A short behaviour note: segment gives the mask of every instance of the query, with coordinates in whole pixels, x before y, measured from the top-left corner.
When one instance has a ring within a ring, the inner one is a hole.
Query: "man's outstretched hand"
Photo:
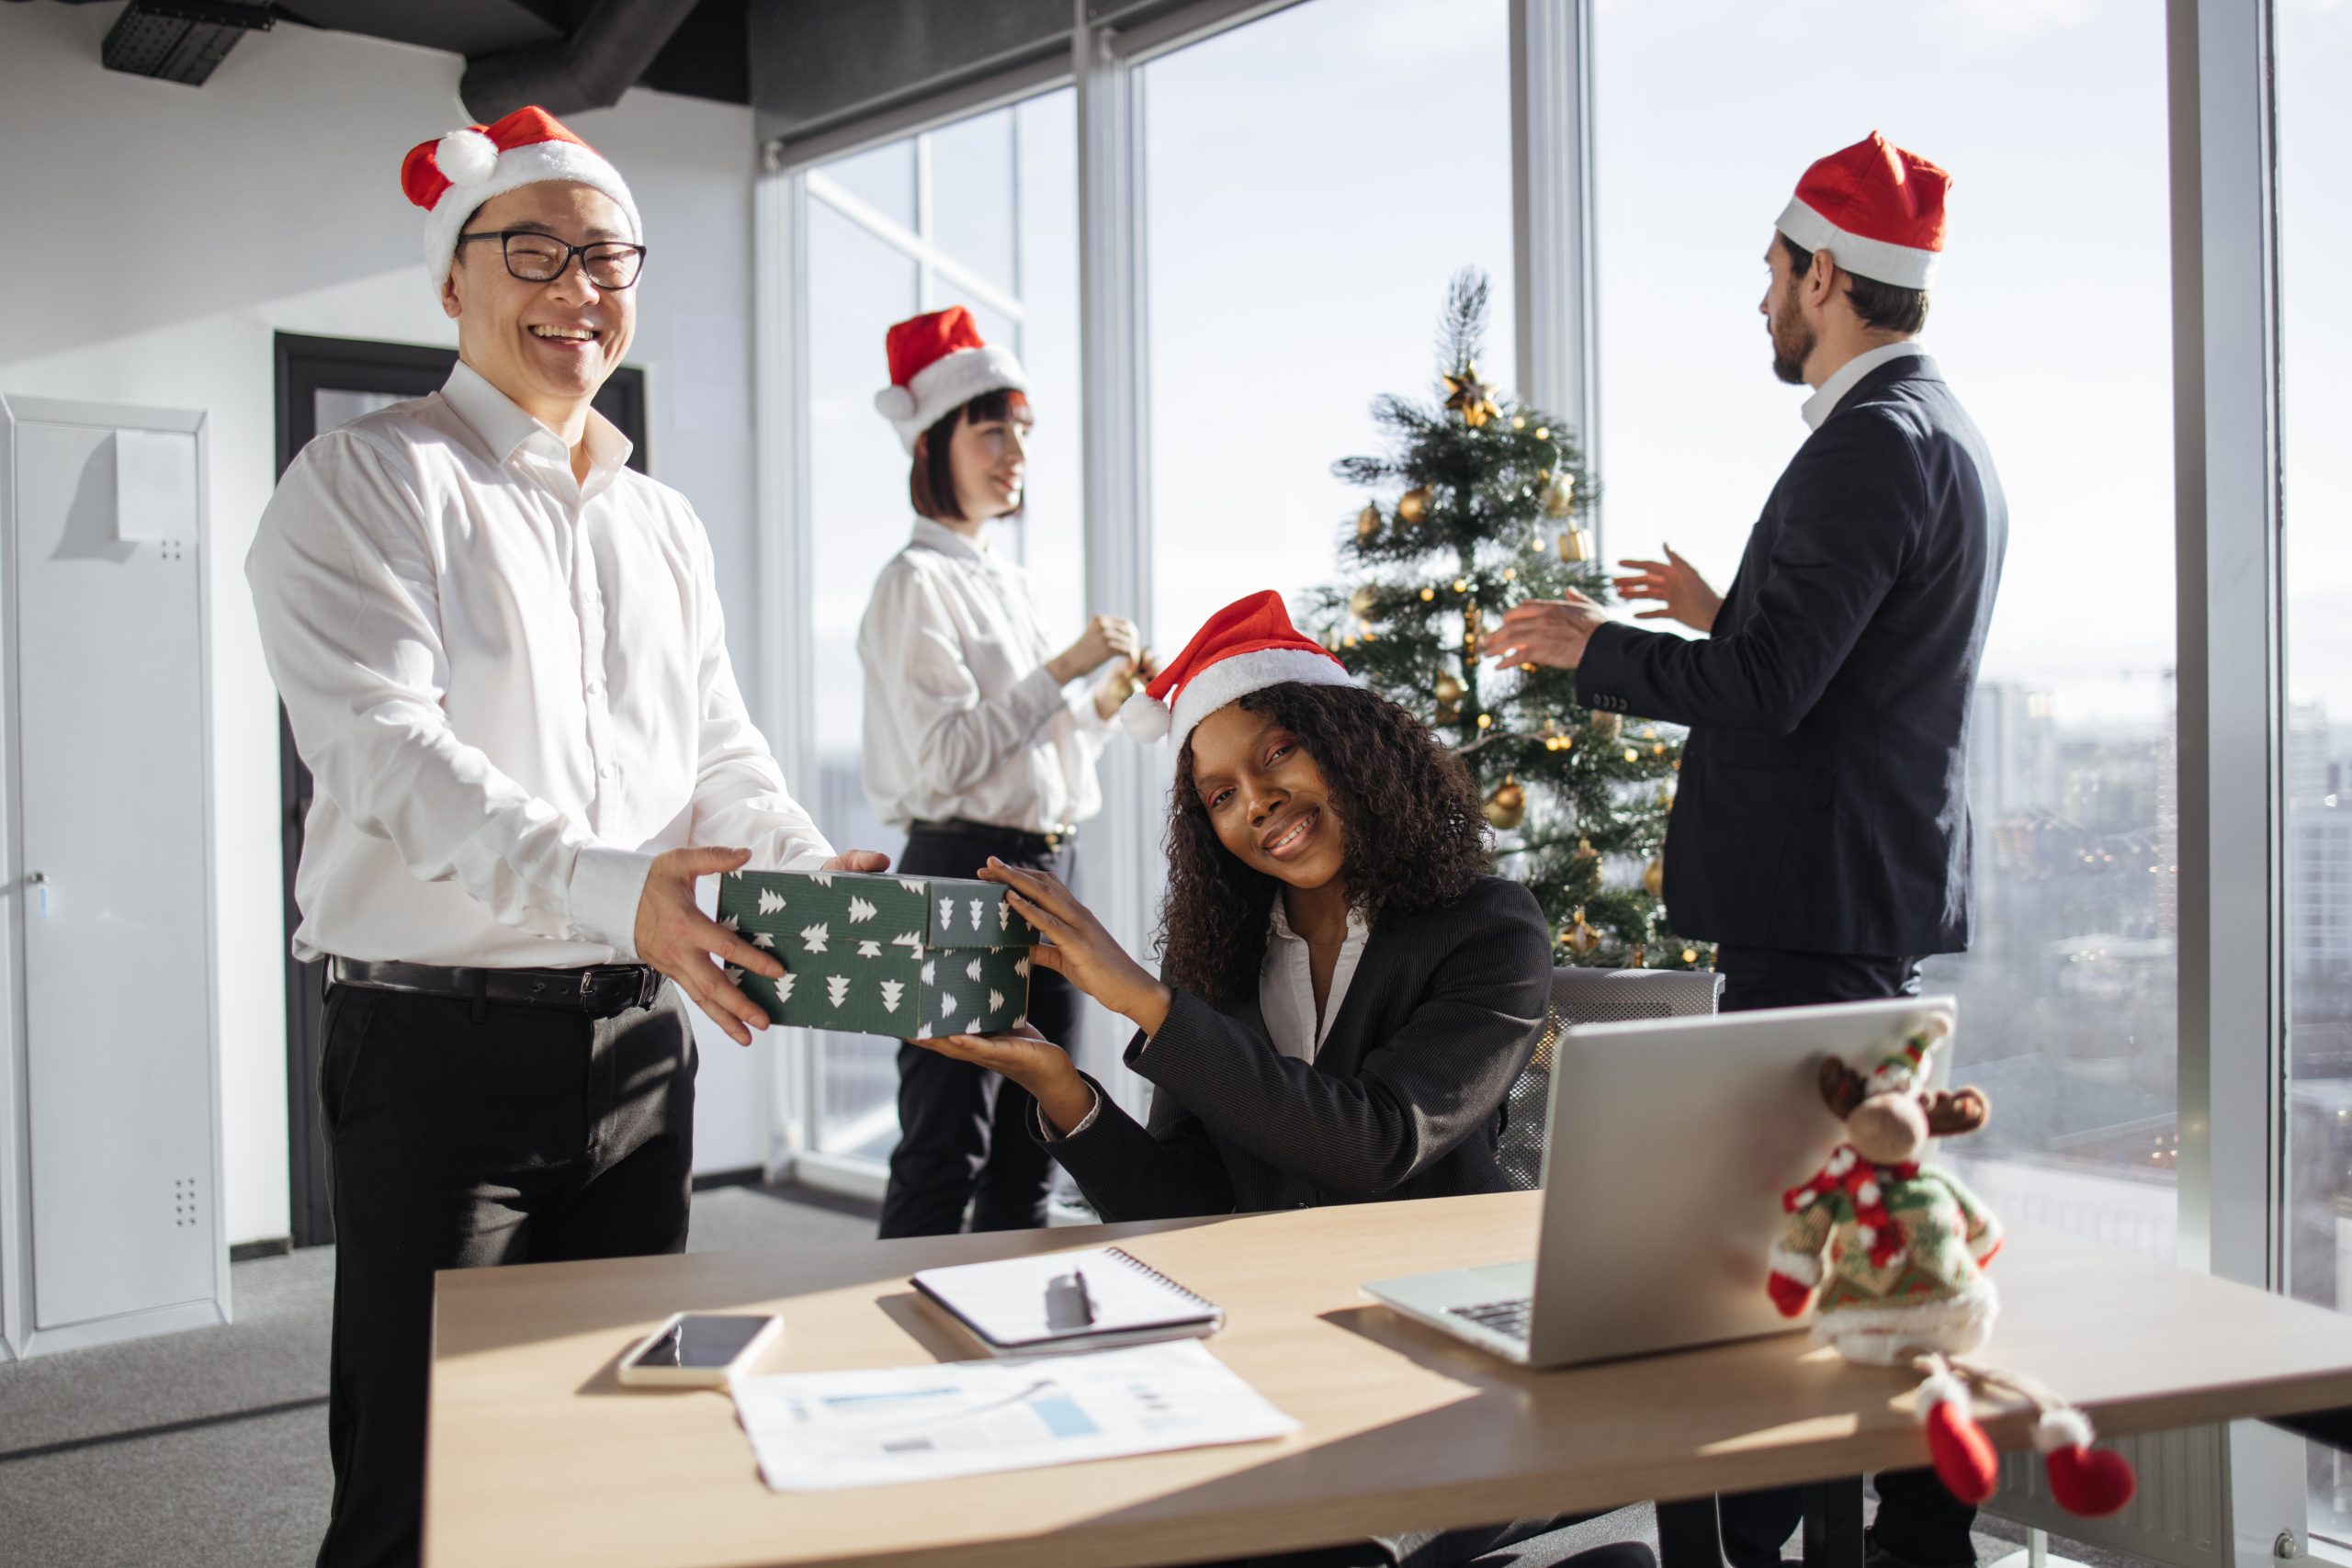
[[[1529,663],[1567,670],[1577,669],[1594,630],[1609,622],[1606,613],[1594,601],[1570,589],[1560,601],[1531,600],[1511,607],[1487,639],[1487,651],[1498,666]]]
[[[768,1027],[768,1016],[726,976],[724,964],[775,979],[786,972],[776,958],[707,916],[695,902],[695,885],[701,877],[738,870],[751,859],[748,849],[694,847],[665,852],[655,857],[647,877],[635,922],[635,944],[639,960],[670,978],[740,1045],[750,1045],[752,1032]],[[852,852],[838,853],[823,864],[826,871],[880,873],[888,870],[890,857],[876,852]]]

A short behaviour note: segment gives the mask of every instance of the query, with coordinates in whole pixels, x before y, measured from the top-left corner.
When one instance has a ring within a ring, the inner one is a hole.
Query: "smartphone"
[[[724,1386],[736,1371],[749,1368],[782,1331],[782,1318],[772,1314],[715,1314],[683,1313],[671,1315],[658,1329],[634,1346],[621,1360],[617,1376],[622,1383],[680,1386]]]

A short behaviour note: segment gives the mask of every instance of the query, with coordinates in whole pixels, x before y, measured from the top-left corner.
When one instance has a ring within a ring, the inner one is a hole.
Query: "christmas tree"
[[[1605,603],[1611,594],[1589,521],[1595,490],[1573,435],[1555,419],[1485,384],[1477,369],[1489,292],[1484,276],[1466,270],[1453,281],[1438,344],[1442,394],[1424,403],[1390,395],[1374,401],[1374,417],[1391,437],[1388,455],[1343,458],[1333,468],[1340,479],[1374,494],[1345,532],[1340,551],[1356,581],[1316,591],[1311,616],[1328,646],[1370,687],[1419,715],[1453,745],[1476,779],[1496,837],[1497,871],[1527,883],[1555,925],[1561,962],[1600,966],[1702,967],[1713,962],[1708,946],[1682,942],[1665,928],[1658,897],[1667,817],[1681,746],[1679,732],[1579,705],[1573,672],[1527,665],[1504,670],[1480,661],[1485,637],[1511,604],[1572,589]]]

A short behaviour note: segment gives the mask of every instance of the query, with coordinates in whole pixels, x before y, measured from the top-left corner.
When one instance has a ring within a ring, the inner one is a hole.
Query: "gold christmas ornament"
[[[1428,486],[1416,486],[1400,497],[1396,506],[1396,515],[1401,523],[1410,525],[1418,525],[1426,520],[1430,507],[1434,499],[1432,491]]]
[[[1440,722],[1452,722],[1460,718],[1460,704],[1464,694],[1464,690],[1461,682],[1450,672],[1442,671],[1435,680],[1432,692],[1437,706],[1437,716]]]
[[[1637,762],[1639,759],[1638,749],[1628,747],[1623,750],[1623,759],[1628,764]]]
[[[1421,601],[1426,603],[1433,600],[1435,592],[1434,588],[1425,587],[1419,591],[1419,597]]]
[[[1548,476],[1544,484],[1542,505],[1544,515],[1555,519],[1567,516],[1574,508],[1575,478],[1572,474],[1558,472]]]
[[[1643,885],[1652,897],[1661,897],[1663,886],[1663,866],[1662,858],[1654,858],[1643,871]]]
[[[1510,423],[1514,430],[1524,430],[1526,422],[1522,416],[1513,416]]]
[[[1369,541],[1378,534],[1382,520],[1376,503],[1367,503],[1359,513],[1357,519],[1357,535],[1360,541]]]
[[[1581,864],[1597,858],[1597,853],[1588,838],[1580,837],[1574,856],[1575,860]]]
[[[1482,713],[1477,716],[1476,727],[1482,730],[1490,728],[1493,722],[1491,713]]]
[[[1466,579],[1457,578],[1452,584],[1453,590],[1458,593],[1467,592],[1468,586]]]
[[[1482,811],[1486,818],[1497,829],[1507,831],[1517,829],[1525,818],[1525,792],[1511,774],[1507,774],[1505,779],[1487,798]]]
[[[1350,610],[1358,619],[1369,619],[1375,606],[1375,597],[1373,588],[1367,584],[1357,588],[1350,597]]]
[[[1695,964],[1698,955],[1695,949],[1687,947],[1682,950],[1681,958],[1682,963],[1686,964]]]
[[[1549,439],[1550,434],[1548,427],[1539,427],[1534,433],[1536,440],[1544,441]]]
[[[1577,525],[1562,532],[1557,537],[1557,552],[1561,561],[1572,563],[1591,561],[1595,553],[1591,530]]]
[[[1580,907],[1575,911],[1571,923],[1564,929],[1560,941],[1580,957],[1589,953],[1600,942],[1600,935],[1588,921],[1584,908]]]
[[[1469,428],[1479,428],[1489,420],[1499,416],[1499,410],[1493,400],[1489,390],[1481,381],[1474,362],[1455,373],[1444,375],[1442,378],[1450,395],[1444,405],[1448,410],[1459,412]]]

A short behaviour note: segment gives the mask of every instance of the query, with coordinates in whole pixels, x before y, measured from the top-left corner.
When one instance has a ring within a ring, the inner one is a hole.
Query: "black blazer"
[[[1133,1040],[1124,1060],[1155,1086],[1147,1129],[1102,1092],[1092,1123],[1067,1139],[1040,1138],[1106,1220],[1139,1220],[1501,1190],[1510,1186],[1495,1156],[1508,1090],[1532,1054],[1544,1023],[1552,966],[1548,927],[1532,893],[1517,883],[1486,876],[1452,906],[1376,921],[1316,1063],[1282,1055],[1271,1042],[1254,992],[1216,1006],[1181,988],[1159,1033]]]
[[[1930,358],[1912,355],[1866,374],[1800,449],[1769,496],[1709,637],[1695,641],[1614,624],[1596,631],[1577,675],[1587,705],[1691,726],[1666,843],[1664,896],[1677,933],[1736,945],[1905,957],[1966,950],[1973,909],[1966,753],[1972,693],[2000,576],[2007,527],[2006,502],[1986,446]]]

